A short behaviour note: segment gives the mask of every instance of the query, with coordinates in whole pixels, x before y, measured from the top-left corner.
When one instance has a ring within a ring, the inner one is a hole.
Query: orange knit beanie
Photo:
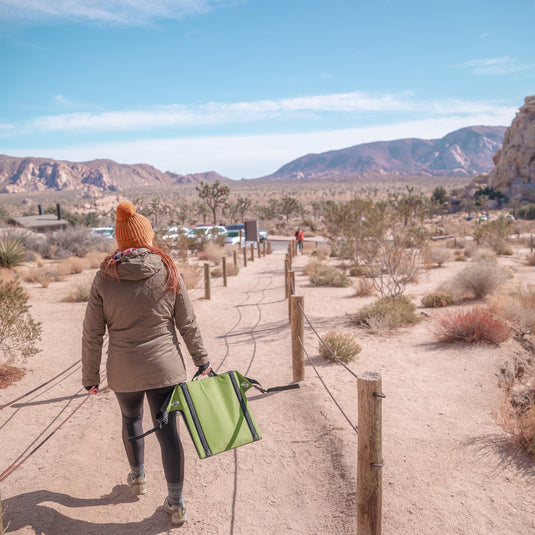
[[[147,218],[140,214],[136,214],[136,209],[132,203],[126,201],[120,203],[117,207],[116,211],[115,236],[119,249],[124,250],[130,248],[138,248],[148,245],[154,237],[154,233],[151,225]]]

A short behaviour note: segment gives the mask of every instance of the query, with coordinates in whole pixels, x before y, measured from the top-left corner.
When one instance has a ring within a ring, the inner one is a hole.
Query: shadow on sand
[[[137,521],[116,523],[92,522],[69,517],[64,513],[57,510],[51,505],[43,505],[48,502],[59,504],[64,508],[75,509],[90,507],[114,506],[123,503],[129,503],[138,501],[138,497],[132,495],[131,490],[127,485],[116,485],[110,493],[99,498],[75,498],[66,494],[44,490],[33,491],[2,500],[3,522],[5,535],[28,527],[32,529],[34,533],[41,535],[103,535],[131,535],[135,534],[154,535],[169,533],[177,528],[170,523],[169,516],[164,512],[162,507],[158,508],[150,517]],[[79,516],[76,512],[73,516]]]

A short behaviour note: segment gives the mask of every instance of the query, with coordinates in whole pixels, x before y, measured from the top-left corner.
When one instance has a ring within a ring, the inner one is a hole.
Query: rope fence
[[[305,357],[335,405],[358,437],[356,503],[357,501],[357,535],[381,535],[382,525],[382,400],[385,396],[382,392],[381,374],[368,372],[358,375],[345,364],[321,337],[304,310],[304,296],[296,296],[295,273],[292,269],[292,258],[297,254],[296,241],[289,243],[284,265],[285,285],[285,292],[288,303],[291,334],[293,377],[295,382],[303,381],[305,377]],[[305,321],[310,329],[334,359],[338,363],[357,380],[358,414],[358,426],[352,422],[317,370],[303,342]]]

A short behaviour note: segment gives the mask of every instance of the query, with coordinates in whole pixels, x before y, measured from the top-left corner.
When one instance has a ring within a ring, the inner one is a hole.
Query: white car
[[[203,238],[211,241],[215,241],[219,237],[223,237],[226,235],[226,231],[225,227],[216,225],[198,225],[189,231],[186,237],[194,241],[199,241],[203,239]]]
[[[162,239],[167,240],[172,240],[177,239],[183,236],[186,236],[190,231],[190,229],[186,227],[181,227],[173,226],[168,228],[166,233],[162,236]]]
[[[225,244],[234,246],[239,244],[240,248],[246,247],[250,247],[250,244],[253,244],[254,247],[257,248],[257,241],[246,241],[243,234],[240,241],[239,230],[227,230],[225,240]]]
[[[92,235],[96,235],[112,239],[114,238],[114,227],[108,226],[110,227],[105,227],[91,228],[90,232],[91,232]]]

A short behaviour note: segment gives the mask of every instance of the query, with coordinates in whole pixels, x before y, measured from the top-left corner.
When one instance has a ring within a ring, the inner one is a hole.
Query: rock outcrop
[[[535,201],[535,96],[529,96],[524,99],[524,104],[520,109],[511,125],[506,131],[502,148],[495,154],[494,159],[495,166],[489,176],[489,187],[501,192],[509,197],[513,197],[518,199]]]

